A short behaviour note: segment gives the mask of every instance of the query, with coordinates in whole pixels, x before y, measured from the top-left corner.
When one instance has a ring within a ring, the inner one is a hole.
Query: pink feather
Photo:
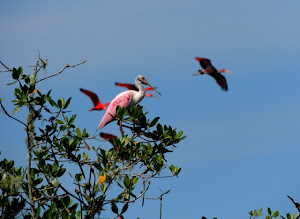
[[[98,127],[100,129],[102,128],[109,123],[113,121],[116,116],[116,110],[117,106],[119,106],[123,108],[131,107],[130,102],[131,104],[132,95],[131,90],[130,90],[123,92],[118,95],[113,99],[109,105],[107,110],[102,118]]]

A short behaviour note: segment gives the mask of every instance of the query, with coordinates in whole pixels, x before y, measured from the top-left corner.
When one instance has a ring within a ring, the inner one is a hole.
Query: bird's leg
[[[120,120],[120,125],[119,123],[121,137],[123,138],[124,132],[122,128],[122,120]]]
[[[222,69],[218,71],[218,73],[222,73],[225,72],[233,74],[234,73],[226,69]]]
[[[199,72],[192,75],[196,76],[200,74],[204,74],[207,73],[206,70],[202,69],[203,70],[199,70],[197,71]]]

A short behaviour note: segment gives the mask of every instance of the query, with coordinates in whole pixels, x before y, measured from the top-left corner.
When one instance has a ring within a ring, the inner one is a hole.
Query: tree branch
[[[1,60],[0,63],[3,67],[7,69],[8,70],[2,71],[0,71],[1,72],[10,72],[13,70],[11,69],[5,65]]]
[[[3,113],[4,113],[9,117],[24,125],[25,126],[27,126],[25,123],[10,115],[9,114],[5,109],[3,105],[1,100],[0,99],[0,103],[2,110],[3,108]]]
[[[85,60],[80,63],[73,65],[66,64],[60,71],[54,74],[47,77],[41,79],[36,82],[37,83],[38,83],[49,78],[56,76],[60,74],[66,69],[71,67],[75,67],[83,64],[87,61]]]
[[[298,211],[299,213],[300,211],[300,204],[296,202],[289,196],[287,196],[294,204]]]

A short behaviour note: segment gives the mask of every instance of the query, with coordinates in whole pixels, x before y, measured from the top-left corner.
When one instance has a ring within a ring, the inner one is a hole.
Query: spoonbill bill
[[[137,91],[139,90],[134,84],[128,83],[122,83],[116,82],[115,85],[120,87],[124,87],[128,89],[129,90],[133,90]],[[145,93],[145,96],[148,97],[153,97],[153,94],[149,94]],[[149,91],[154,89],[151,87],[145,88],[146,91]],[[156,88],[155,86],[154,88]]]
[[[210,60],[205,58],[196,57],[195,60],[199,61],[200,64],[203,69],[202,70],[198,70],[198,73],[192,75],[194,75],[195,76],[201,74],[207,74],[211,76],[216,80],[218,84],[222,89],[224,91],[228,91],[228,86],[226,80],[226,79],[221,73],[225,72],[232,73],[231,71],[224,69],[219,70],[219,71],[212,65]]]
[[[80,91],[81,91],[88,96],[89,96],[92,101],[94,105],[94,107],[88,110],[90,111],[97,110],[101,110],[105,109],[106,110],[108,105],[111,103],[109,102],[105,104],[104,104],[100,101],[98,97],[95,93],[85,89],[82,89],[81,87]]]
[[[113,121],[116,116],[116,110],[117,106],[129,108],[132,106],[137,104],[144,98],[145,94],[145,89],[143,86],[143,84],[147,85],[154,89],[159,95],[161,95],[157,90],[148,83],[144,76],[140,75],[136,77],[135,82],[138,88],[138,91],[132,90],[128,90],[121,93],[116,96],[110,103],[107,110],[102,118],[98,127],[100,129],[107,125],[109,123]]]

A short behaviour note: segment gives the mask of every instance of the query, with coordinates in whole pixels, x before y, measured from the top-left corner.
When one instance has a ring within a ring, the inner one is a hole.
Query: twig
[[[289,196],[287,196],[294,204],[298,211],[300,212],[300,204],[296,202]]]
[[[162,218],[162,196],[160,196],[160,219]]]
[[[6,115],[11,118],[17,121],[25,126],[27,126],[25,123],[10,115],[9,114],[5,109],[3,105],[2,106],[2,101],[0,101],[0,103],[1,107]]]
[[[82,61],[81,63],[73,65],[66,64],[60,71],[54,74],[47,77],[41,79],[36,82],[37,83],[38,83],[49,78],[56,76],[60,74],[67,68],[74,67],[84,64],[86,61],[87,60]]]
[[[0,63],[0,64],[8,70],[4,71],[0,71],[1,72],[11,72],[13,70],[11,69],[5,65],[1,60]]]

